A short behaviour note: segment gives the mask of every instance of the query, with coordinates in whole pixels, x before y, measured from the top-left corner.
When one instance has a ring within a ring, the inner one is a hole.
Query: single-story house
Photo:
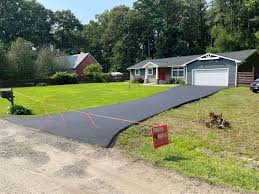
[[[89,53],[79,53],[81,54],[71,55],[65,56],[65,57],[66,62],[68,62],[68,67],[67,67],[69,72],[73,72],[77,74],[78,76],[82,76],[84,74],[84,70],[88,65],[95,64],[99,64],[95,58]]]
[[[209,53],[202,55],[198,55],[178,57],[167,58],[161,59],[155,59],[145,60],[130,67],[128,69],[130,72],[130,78],[141,77],[145,80],[145,83],[164,83],[171,78],[178,78],[184,80],[186,84],[193,85],[223,86],[237,86],[238,82],[238,72],[248,72],[253,73],[254,77],[259,77],[259,52],[255,48],[250,50],[246,50],[234,52],[222,53]]]

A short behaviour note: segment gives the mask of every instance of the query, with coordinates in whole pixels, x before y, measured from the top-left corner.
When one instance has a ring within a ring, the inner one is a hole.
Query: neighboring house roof
[[[205,55],[192,55],[190,56],[174,57],[170,58],[158,59],[153,59],[141,61],[141,62],[134,65],[128,68],[128,70],[133,69],[139,69],[144,68],[145,65],[149,63],[153,63],[159,67],[175,67],[184,65],[194,61],[199,58]],[[233,52],[223,53],[215,53],[215,55],[221,56],[227,58],[231,60],[239,61],[243,62],[244,61],[258,50],[254,49],[250,49],[252,50],[246,50]]]
[[[79,53],[81,54],[71,55],[65,56],[65,60],[67,60],[69,64],[69,68],[72,69],[76,69],[79,64],[80,66],[80,64],[86,57],[90,55],[96,62],[97,63],[98,63],[90,53]]]

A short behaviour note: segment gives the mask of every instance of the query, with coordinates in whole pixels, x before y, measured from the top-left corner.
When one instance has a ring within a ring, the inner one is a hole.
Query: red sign
[[[161,125],[157,126],[154,126],[152,129],[153,142],[154,146],[155,149],[165,145],[168,145],[169,143],[168,133],[168,129],[167,125]]]

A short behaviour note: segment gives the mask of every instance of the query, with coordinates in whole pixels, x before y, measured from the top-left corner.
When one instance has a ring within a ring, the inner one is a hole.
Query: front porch
[[[164,83],[169,79],[167,75],[169,75],[169,72],[171,68],[161,68],[157,67],[155,68],[146,68],[145,71],[145,76],[144,83],[147,84],[149,83],[160,84]]]
[[[166,84],[172,78],[180,78],[184,80],[185,80],[186,77],[184,76],[186,75],[184,67],[160,67],[153,63],[149,63],[143,67],[145,68],[144,70],[145,74],[144,75],[144,83],[147,84],[151,84],[149,83],[156,84]]]

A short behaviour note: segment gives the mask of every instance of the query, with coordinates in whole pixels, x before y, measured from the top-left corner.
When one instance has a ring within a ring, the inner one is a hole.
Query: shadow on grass
[[[190,160],[189,159],[184,157],[178,156],[170,156],[166,158],[163,160],[170,162],[178,162],[186,160]]]

